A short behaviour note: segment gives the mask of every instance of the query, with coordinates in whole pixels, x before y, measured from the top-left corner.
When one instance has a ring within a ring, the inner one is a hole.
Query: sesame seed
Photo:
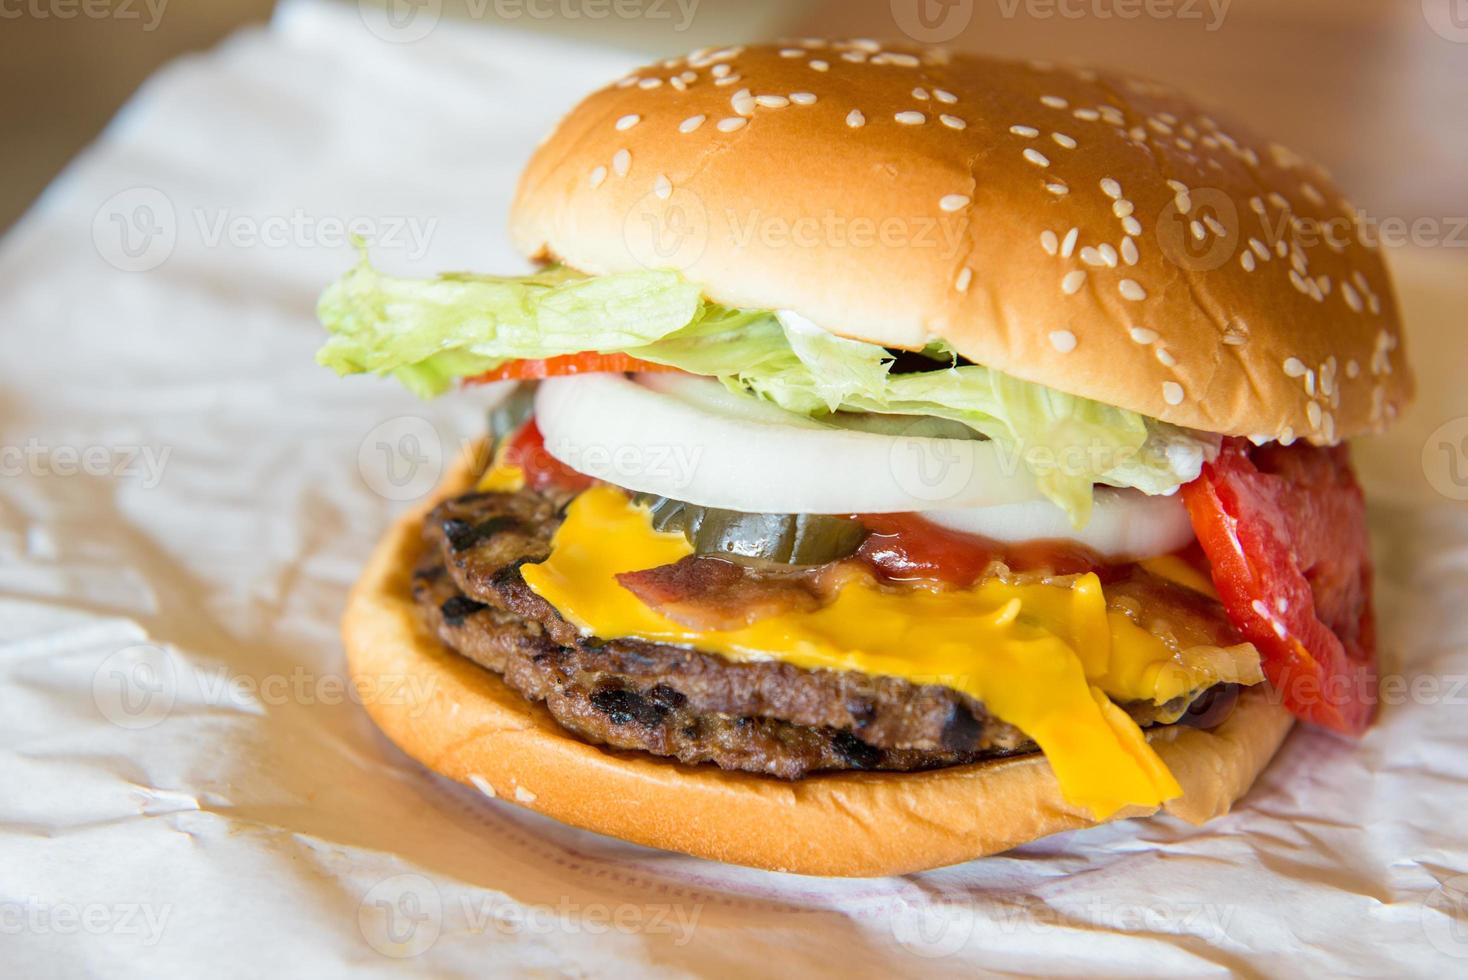
[[[1217,236],[1222,237],[1226,237],[1228,233],[1226,227],[1210,214],[1203,217],[1204,224]]]
[[[641,79],[638,83],[639,88],[646,90],[654,89],[661,86],[664,81],[660,78],[653,77]]]
[[[926,101],[930,99],[930,96],[926,89],[918,87],[912,90],[912,95],[916,100]]]
[[[1255,258],[1252,252],[1245,251],[1241,254],[1240,263],[1245,270],[1252,273],[1256,268],[1256,263]]]
[[[1055,180],[1045,183],[1046,190],[1057,196],[1063,196],[1069,193],[1069,187],[1062,181]]]
[[[904,125],[919,125],[926,122],[926,117],[923,113],[911,110],[897,112],[894,117],[897,122]]]
[[[685,71],[678,77],[687,84],[691,84],[697,80],[698,76],[696,72],[691,70]]]
[[[705,122],[707,117],[702,114],[698,114],[682,121],[678,127],[680,132],[686,134],[694,132]]]
[[[841,57],[848,62],[857,63],[863,63],[866,59],[866,54],[859,51],[847,51],[842,53]]]
[[[1068,107],[1068,103],[1065,99],[1051,95],[1045,95],[1040,98],[1041,103],[1048,107],[1056,109],[1064,109]]]
[[[965,129],[967,125],[965,120],[955,116],[947,114],[943,114],[939,116],[941,123],[951,129],[960,130]]]
[[[1009,130],[1012,134],[1027,138],[1032,138],[1038,136],[1039,130],[1030,126],[1018,125],[1012,125]]]
[[[1118,263],[1118,254],[1116,249],[1108,243],[1102,243],[1098,249],[1103,261],[1108,267],[1115,268]]]
[[[688,86],[687,82],[680,76],[674,76],[669,79],[669,82],[673,88],[681,92],[687,90]]]
[[[616,121],[615,128],[619,131],[626,131],[637,125],[641,120],[641,116],[637,114],[630,114],[623,116]]]
[[[1348,378],[1354,379],[1359,377],[1360,371],[1359,363],[1354,359],[1350,359],[1346,365],[1346,373]]]
[[[1193,220],[1189,224],[1190,231],[1194,239],[1201,241],[1206,238],[1206,230],[1202,222],[1197,220]]]
[[[727,133],[736,131],[744,127],[748,121],[745,117],[727,117],[719,121],[717,127],[719,131]]]
[[[1114,178],[1107,177],[1100,180],[1100,188],[1106,195],[1114,200],[1119,199],[1122,193],[1121,185]]]
[[[671,195],[673,188],[669,179],[666,175],[660,174],[656,177],[654,184],[654,191],[657,197],[664,200],[668,199]]]
[[[940,198],[939,205],[944,212],[953,212],[958,211],[966,207],[971,203],[971,199],[967,196],[958,194],[950,194]]]
[[[817,71],[824,72],[829,71],[829,62],[821,59],[812,59],[809,63],[809,67]]]
[[[1114,215],[1118,218],[1124,218],[1132,214],[1134,210],[1134,205],[1129,200],[1123,199],[1115,201],[1112,208]]]
[[[589,186],[594,189],[600,186],[605,180],[608,174],[606,166],[598,166],[590,172],[589,179]]]
[[[637,76],[629,76],[621,79],[616,83],[616,87],[625,89],[638,83],[639,79]]]
[[[1306,372],[1306,367],[1302,361],[1296,357],[1289,357],[1283,363],[1283,371],[1287,377],[1294,378],[1303,376]]]
[[[1174,203],[1175,207],[1180,214],[1190,214],[1193,209],[1192,200],[1189,192],[1185,190],[1177,192],[1175,196]]]
[[[1067,295],[1072,295],[1079,291],[1085,284],[1087,277],[1087,273],[1083,270],[1075,270],[1066,274],[1062,281],[1061,287],[1063,292]]]
[[[762,95],[755,97],[756,104],[762,107],[769,108],[782,108],[786,107],[790,104],[790,100],[784,96],[774,95]]]
[[[1121,256],[1124,262],[1130,266],[1136,264],[1139,259],[1139,254],[1137,246],[1134,239],[1129,236],[1123,239],[1120,250]]]
[[[1344,299],[1350,309],[1357,313],[1363,312],[1364,306],[1358,293],[1354,287],[1349,283],[1342,283],[1341,291]]]
[[[972,280],[973,272],[971,268],[965,267],[960,271],[955,282],[955,289],[961,293],[967,291]]]
[[[1261,261],[1269,261],[1271,254],[1267,246],[1257,238],[1251,237],[1248,242],[1249,246]]]
[[[735,84],[742,80],[742,76],[737,74],[715,79],[715,85],[720,87]]]
[[[1157,347],[1154,352],[1156,359],[1165,366],[1171,367],[1175,366],[1177,362],[1175,357],[1164,347]]]
[[[713,66],[712,73],[715,78],[722,78],[731,74],[733,68],[729,65],[720,63]]]
[[[1100,119],[1101,115],[1097,110],[1089,108],[1079,108],[1073,111],[1075,118],[1084,121],[1093,122]]]
[[[1134,237],[1139,237],[1142,232],[1142,227],[1140,222],[1135,216],[1129,215],[1122,219],[1122,227],[1127,234]]]
[[[731,97],[731,106],[739,116],[752,116],[757,103],[752,94],[748,88],[742,88]]]
[[[885,54],[885,59],[892,64],[904,67],[918,67],[921,63],[917,57],[908,54],[895,52],[890,52]]]
[[[1069,258],[1073,253],[1078,241],[1079,229],[1073,226],[1066,235],[1062,243],[1060,253],[1064,257]]]
[[[630,151],[624,148],[616,152],[612,160],[613,170],[618,177],[625,177],[630,170],[631,158]]]
[[[937,100],[946,104],[953,104],[958,101],[958,97],[951,92],[941,89],[933,89],[933,95]]]
[[[1322,417],[1322,411],[1319,404],[1314,401],[1307,403],[1307,418],[1312,428],[1317,430],[1321,427]]]
[[[1141,301],[1147,298],[1147,294],[1143,287],[1134,280],[1129,278],[1121,280],[1118,286],[1119,291],[1122,297],[1131,301]]]
[[[1061,353],[1069,353],[1077,347],[1077,339],[1073,332],[1066,330],[1057,330],[1049,333],[1049,340],[1053,348]]]
[[[806,53],[803,49],[787,48],[781,50],[779,53],[782,58],[796,58],[804,56]]]
[[[1057,254],[1059,247],[1059,241],[1058,237],[1054,231],[1047,229],[1041,233],[1041,243],[1042,247],[1048,254],[1053,256]]]
[[[1042,167],[1048,167],[1050,164],[1050,160],[1038,151],[1031,147],[1027,147],[1023,152],[1024,158],[1033,164]]]
[[[789,101],[797,105],[806,106],[817,103],[817,96],[809,92],[796,92],[789,95]]]
[[[1163,382],[1162,389],[1163,397],[1165,402],[1170,405],[1177,405],[1181,404],[1184,398],[1184,391],[1182,387],[1179,383],[1172,381]]]
[[[1139,344],[1145,345],[1153,343],[1159,339],[1158,333],[1151,329],[1133,326],[1129,330],[1129,334],[1132,340]]]
[[[1099,250],[1092,247],[1088,246],[1082,248],[1079,253],[1082,262],[1094,266],[1100,266],[1106,264]]]
[[[852,109],[848,114],[846,118],[847,125],[852,128],[861,128],[865,123],[865,116],[859,109]]]
[[[1054,142],[1064,148],[1073,149],[1077,147],[1077,141],[1073,138],[1065,134],[1056,132],[1051,135]]]

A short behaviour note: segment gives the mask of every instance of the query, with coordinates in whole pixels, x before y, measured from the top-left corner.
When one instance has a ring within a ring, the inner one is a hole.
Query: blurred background
[[[1468,231],[1451,228],[1468,199],[1468,0],[361,0],[365,12],[405,18],[424,11],[477,22],[486,30],[555,32],[653,55],[679,53],[705,43],[781,35],[910,36],[1001,55],[1056,58],[1122,68],[1174,82],[1252,122],[1259,131],[1322,161],[1368,213],[1399,220],[1449,247],[1468,248]],[[0,0],[0,229],[10,226],[53,177],[100,130],[151,72],[168,59],[207,48],[235,29],[269,22],[272,0]]]

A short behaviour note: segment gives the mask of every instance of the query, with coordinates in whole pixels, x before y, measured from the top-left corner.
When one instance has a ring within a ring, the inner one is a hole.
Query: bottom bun
[[[343,636],[353,678],[374,721],[408,755],[443,775],[572,825],[641,844],[757,868],[813,875],[877,876],[925,870],[995,853],[1045,836],[1097,824],[1085,811],[1065,802],[1048,762],[1040,754],[913,773],[832,773],[790,782],[587,744],[562,729],[546,709],[507,687],[498,676],[448,649],[422,625],[410,593],[410,574],[420,547],[420,522],[435,500],[402,518],[380,542],[352,594],[343,619]],[[1230,717],[1211,732],[1175,725],[1151,730],[1147,737],[1186,792],[1161,809],[1194,825],[1227,812],[1269,762],[1293,723],[1290,715],[1258,688],[1244,692]],[[472,481],[471,452],[440,489],[438,499],[465,491]],[[1130,807],[1110,819],[1148,816],[1158,808]]]

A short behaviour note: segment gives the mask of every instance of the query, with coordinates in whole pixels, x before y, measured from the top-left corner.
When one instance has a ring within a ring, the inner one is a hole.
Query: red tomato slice
[[[537,491],[555,488],[573,491],[585,490],[596,482],[593,478],[577,472],[555,458],[545,448],[542,434],[532,418],[508,438],[503,461],[507,464],[519,467],[524,474],[526,485]]]
[[[915,513],[857,515],[857,519],[871,532],[858,550],[857,557],[874,567],[883,577],[896,581],[928,579],[962,587],[975,583],[994,561],[1002,561],[1015,571],[1049,570],[1061,575],[1077,574],[1100,569],[1103,564],[1098,556],[1081,546],[1061,541],[1039,541],[1009,544],[941,527]]]
[[[617,372],[671,372],[679,369],[646,361],[621,353],[602,354],[593,352],[582,352],[543,359],[524,359],[510,361],[493,370],[471,378],[464,379],[464,384],[480,384],[508,380],[536,380],[552,377],[588,373]]]
[[[1232,622],[1262,653],[1264,672],[1295,716],[1347,734],[1359,734],[1371,724],[1377,701],[1377,676],[1371,594],[1371,567],[1363,497],[1344,447],[1270,446],[1252,450],[1243,440],[1228,440],[1217,460],[1205,466],[1199,478],[1181,489],[1199,541],[1210,562],[1213,580]]]

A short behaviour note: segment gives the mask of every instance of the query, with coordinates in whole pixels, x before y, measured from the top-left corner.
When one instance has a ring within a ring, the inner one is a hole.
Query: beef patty
[[[519,566],[545,559],[569,497],[526,490],[515,493],[471,493],[441,503],[425,520],[423,553],[413,576],[413,594],[427,624],[449,648],[500,675],[511,688],[546,707],[562,726],[589,742],[788,779],[814,772],[847,769],[911,771],[1036,751],[1036,745],[1016,728],[989,715],[981,703],[953,689],[858,673],[802,669],[780,661],[735,662],[695,649],[634,640],[585,637],[525,584]],[[1190,698],[1163,706],[1141,703],[1122,705],[1143,727],[1187,714]],[[1199,699],[1216,715],[1219,690]]]

